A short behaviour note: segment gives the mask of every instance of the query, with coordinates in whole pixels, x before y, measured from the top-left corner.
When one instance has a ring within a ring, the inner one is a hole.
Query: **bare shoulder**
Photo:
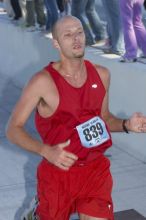
[[[39,72],[33,75],[31,79],[29,81],[25,86],[23,89],[21,97],[22,98],[18,101],[21,103],[22,101],[23,105],[25,102],[25,104],[29,102],[32,103],[33,106],[36,106],[39,102],[42,97],[45,101],[46,99],[46,94],[52,94],[52,93],[54,90],[55,86],[52,79],[50,74],[44,69]]]
[[[108,69],[108,68],[105,67],[97,64],[94,65],[103,83],[106,89],[108,89],[110,82],[110,73]]]
[[[44,69],[42,70],[41,71],[36,73],[36,74],[33,75],[28,84],[33,85],[42,85],[42,83],[45,87],[45,84],[49,84],[47,83],[52,80],[51,76],[50,75],[47,71],[47,70]]]
[[[29,81],[25,88],[25,89],[29,89],[39,91],[37,92],[42,93],[49,89],[52,85],[52,81],[53,81],[50,75],[47,71],[47,70],[44,69],[39,72],[33,75],[32,77]]]

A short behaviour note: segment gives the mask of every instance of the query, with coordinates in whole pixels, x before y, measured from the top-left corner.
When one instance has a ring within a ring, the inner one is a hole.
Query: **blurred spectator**
[[[126,51],[121,62],[135,62],[137,59],[137,55],[138,49],[139,47],[142,51],[143,52],[143,56],[146,57],[146,30],[142,21],[142,9],[144,1],[145,0],[120,0],[120,5],[122,21],[124,34],[125,48]]]
[[[19,1],[17,0],[11,0],[11,4],[15,15],[14,18],[14,20],[17,20],[21,18],[22,16],[21,7],[20,9]]]
[[[61,12],[63,12],[65,8],[65,4],[68,2],[65,0],[57,0],[57,4],[60,11]]]
[[[107,23],[107,29],[109,37],[109,48],[104,50],[105,53],[108,53],[120,55],[123,54],[124,50],[124,43],[122,27],[121,23],[121,19],[119,5],[119,0],[102,0],[103,5],[105,12]]]
[[[59,9],[57,3],[57,1],[55,0],[44,0],[45,2],[45,4],[47,12],[47,18],[46,29],[47,31],[51,31],[51,29],[54,23],[58,20],[59,16]]]
[[[66,0],[67,2],[65,5],[65,14],[67,15],[71,15],[71,10],[72,4],[72,0]]]
[[[39,26],[38,29],[43,30],[45,29],[46,20],[44,10],[44,1],[42,0],[26,0],[26,9],[27,13],[26,18],[26,24],[27,22],[26,26],[28,31],[35,31],[36,27],[35,28],[36,21],[36,19]]]
[[[95,0],[73,0],[72,3],[72,7],[71,14],[76,17],[79,18],[82,23],[85,33],[86,37],[86,41],[87,45],[91,45],[96,43],[96,42],[107,38],[105,27],[103,23],[100,19],[95,8]]]
[[[71,14],[70,9],[71,0],[57,0],[57,2],[60,13],[61,16]]]
[[[144,7],[146,10],[146,0],[144,2]]]

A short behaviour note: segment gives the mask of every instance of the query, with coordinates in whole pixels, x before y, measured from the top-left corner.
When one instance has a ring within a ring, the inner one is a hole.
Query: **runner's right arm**
[[[25,124],[32,112],[37,106],[40,100],[40,98],[44,97],[44,94],[50,94],[49,83],[48,78],[46,81],[45,74],[44,75],[41,72],[37,74],[32,78],[24,89],[22,95],[20,99],[16,105],[13,111],[8,124],[6,132],[7,138],[13,143],[19,146],[24,149],[32,152],[42,156],[48,160],[48,161],[61,168],[67,170],[77,159],[76,155],[75,155],[64,150],[65,146],[69,145],[69,142],[62,143],[55,146],[54,147],[43,144],[42,142],[32,137],[24,128]]]

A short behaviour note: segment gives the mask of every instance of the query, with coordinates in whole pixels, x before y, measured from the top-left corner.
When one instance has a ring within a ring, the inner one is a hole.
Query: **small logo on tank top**
[[[97,88],[97,84],[93,84],[92,87],[93,88]]]

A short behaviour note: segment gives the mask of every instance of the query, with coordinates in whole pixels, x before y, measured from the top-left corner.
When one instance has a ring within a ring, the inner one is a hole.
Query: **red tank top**
[[[53,67],[51,62],[46,68],[46,69],[52,77],[57,87],[59,94],[60,101],[57,109],[54,114],[50,117],[46,118],[41,117],[37,110],[36,112],[35,119],[36,127],[42,139],[45,144],[53,145],[64,142],[70,139],[70,145],[66,147],[66,150],[71,152],[75,154],[79,157],[79,161],[87,161],[95,159],[99,154],[99,153],[103,153],[106,149],[110,147],[112,143],[111,137],[104,143],[97,147],[87,148],[82,146],[76,127],[82,123],[96,116],[101,116],[101,108],[104,96],[105,96],[105,89],[101,80],[98,73],[93,65],[89,61],[85,61],[87,72],[87,77],[86,81],[82,87],[76,88],[69,84]],[[107,131],[108,129],[106,125]]]

